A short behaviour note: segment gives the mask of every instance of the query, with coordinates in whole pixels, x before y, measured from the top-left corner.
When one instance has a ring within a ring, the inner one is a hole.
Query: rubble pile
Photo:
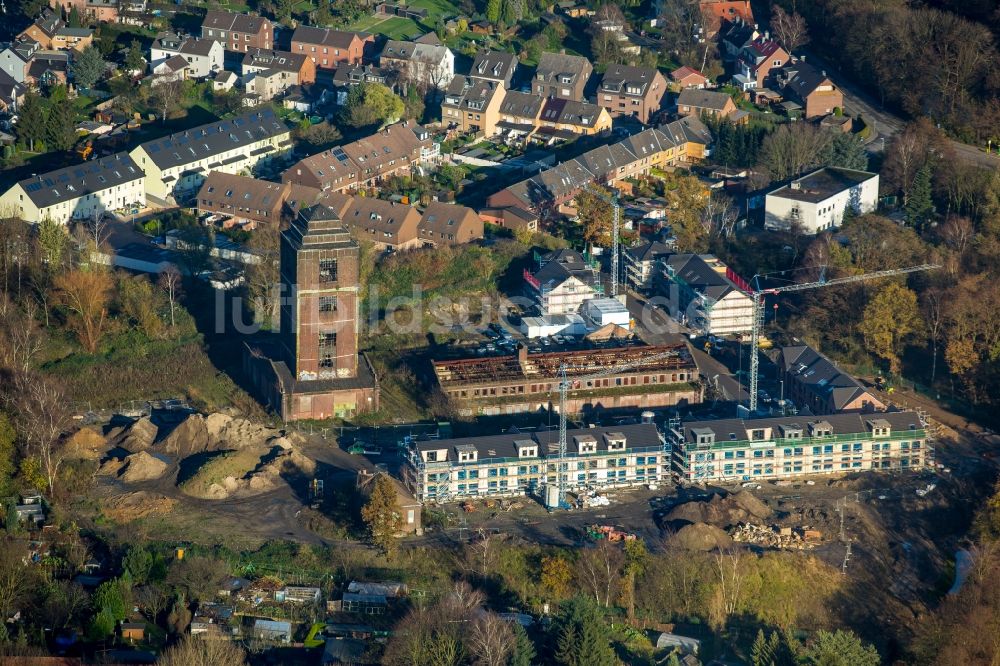
[[[676,506],[665,518],[666,522],[681,521],[691,523],[704,523],[723,528],[727,528],[741,523],[765,521],[772,516],[772,510],[746,490],[724,496],[714,494],[709,501],[692,501]]]
[[[811,530],[798,531],[788,527],[776,528],[750,523],[741,523],[729,533],[734,542],[745,543],[768,548],[806,550],[815,547],[815,539],[810,537],[818,537],[818,533]]]

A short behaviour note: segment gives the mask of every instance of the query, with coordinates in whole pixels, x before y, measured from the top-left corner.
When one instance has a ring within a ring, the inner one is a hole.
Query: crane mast
[[[568,392],[571,388],[567,373],[568,369],[580,369],[582,366],[571,366],[563,362],[559,368],[559,456],[557,466],[558,503],[560,507],[565,505],[568,470],[563,469],[567,462],[567,419],[566,415],[568,398]],[[677,351],[668,351],[659,353],[649,357],[614,366],[595,373],[576,378],[573,381],[582,382],[604,377],[677,355]]]
[[[775,295],[780,293],[795,292],[819,288],[867,281],[940,268],[938,264],[925,264],[906,268],[878,271],[870,273],[789,285],[760,289],[752,285],[750,295],[753,304],[750,364],[750,386],[749,411],[753,414],[757,411],[759,355],[759,339],[763,327],[764,311],[764,299],[766,295]],[[757,283],[760,276],[755,276],[751,282]]]
[[[592,185],[586,184],[584,189],[599,198],[609,203],[613,208],[612,227],[611,270],[612,278],[609,295],[613,298],[618,296],[618,284],[620,276],[620,203],[617,189],[613,189],[610,196]]]

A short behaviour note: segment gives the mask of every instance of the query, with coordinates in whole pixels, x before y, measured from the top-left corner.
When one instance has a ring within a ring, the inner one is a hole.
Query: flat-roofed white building
[[[17,182],[0,197],[0,209],[27,222],[36,223],[48,218],[64,224],[74,220],[92,219],[108,211],[145,206],[145,174],[128,153],[121,152],[109,156],[42,174]]]
[[[833,167],[825,167],[794,180],[766,195],[765,204],[765,228],[787,230],[799,225],[805,233],[816,233],[841,226],[846,211],[851,211],[855,214],[863,214],[876,210],[879,185],[879,177],[876,173]]]

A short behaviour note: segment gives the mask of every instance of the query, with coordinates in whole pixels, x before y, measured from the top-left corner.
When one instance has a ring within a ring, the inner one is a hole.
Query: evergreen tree
[[[69,150],[76,143],[75,114],[72,106],[65,101],[65,95],[52,95],[50,109],[46,120],[45,133],[47,144],[50,149],[61,151]],[[59,89],[66,90],[60,86]]]
[[[145,60],[140,46],[138,40],[133,40],[125,58],[125,66],[128,71],[137,71],[142,72],[145,68]]]
[[[100,51],[92,45],[88,45],[76,59],[72,66],[72,74],[77,85],[83,88],[91,88],[103,75],[106,67],[106,63],[101,55]]]
[[[486,18],[491,24],[495,24],[499,22],[501,16],[502,6],[502,0],[488,0],[486,11]]]
[[[912,226],[919,228],[925,224],[933,214],[934,209],[931,186],[931,173],[930,164],[926,164],[915,173],[914,179],[905,208],[907,220]]]
[[[859,137],[855,135],[838,132],[832,132],[832,138],[826,149],[824,163],[830,166],[835,166],[849,169],[864,170],[868,169],[868,155]]]
[[[36,141],[42,141],[45,135],[46,121],[41,99],[37,93],[29,91],[25,96],[20,108],[16,128],[17,135],[20,140],[28,144],[29,150],[34,151]]]
[[[619,662],[610,643],[609,631],[595,602],[588,597],[576,597],[563,604],[553,624],[553,632],[556,638],[555,663],[561,666],[613,666]]]
[[[73,6],[70,12],[67,20],[68,26],[74,28],[78,28],[82,25],[79,13],[76,7],[77,6]]]
[[[776,631],[765,637],[763,630],[759,630],[751,650],[751,660],[752,666],[777,666],[781,655],[782,645],[781,637]]]
[[[517,623],[513,623],[514,640],[512,649],[508,659],[508,666],[531,666],[534,662],[536,655],[534,644],[523,627]]]

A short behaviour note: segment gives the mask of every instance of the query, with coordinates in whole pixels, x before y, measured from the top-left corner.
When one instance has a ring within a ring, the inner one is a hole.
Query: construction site
[[[542,411],[552,409],[562,372],[571,383],[567,396],[566,409],[568,413],[583,413],[595,410],[646,409],[701,403],[702,397],[698,371],[685,343],[675,345],[618,347],[535,353],[522,346],[509,355],[432,361],[434,373],[441,389],[464,416],[510,414]]]

